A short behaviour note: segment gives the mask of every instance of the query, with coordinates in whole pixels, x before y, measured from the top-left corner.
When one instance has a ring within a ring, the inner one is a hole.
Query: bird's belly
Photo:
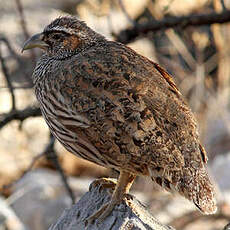
[[[113,168],[117,168],[115,167],[117,166],[112,163],[107,161],[94,145],[85,137],[83,131],[78,127],[73,128],[73,126],[70,128],[73,130],[71,130],[67,128],[61,123],[59,118],[52,115],[52,118],[41,108],[43,116],[44,116],[46,122],[49,127],[51,132],[64,147],[70,152],[78,157],[100,165],[106,167]]]
[[[45,119],[52,133],[65,148],[70,152],[78,157],[100,165],[108,168],[112,168],[120,171],[120,169],[124,170],[124,168],[129,172],[140,175],[147,175],[148,171],[146,165],[147,164],[141,164],[141,159],[136,159],[136,157],[132,157],[132,154],[122,154],[115,147],[115,149],[107,143],[105,143],[103,148],[97,143],[93,143],[88,139],[84,133],[84,130],[79,129],[75,128],[75,132],[68,130],[63,126],[59,123],[57,119],[48,119],[46,114]],[[59,128],[56,128],[58,124]]]

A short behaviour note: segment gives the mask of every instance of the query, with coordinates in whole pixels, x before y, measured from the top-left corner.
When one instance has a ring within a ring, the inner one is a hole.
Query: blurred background
[[[230,8],[230,1],[226,0],[67,0],[10,0],[6,1],[0,0],[0,159],[0,230],[44,230],[57,220],[65,208],[70,208],[73,200],[77,201],[88,189],[90,183],[96,178],[104,176],[116,177],[118,173],[77,158],[69,153],[56,141],[51,136],[38,107],[32,88],[31,75],[37,59],[41,55],[40,50],[35,50],[21,54],[21,47],[25,40],[33,34],[39,32],[56,17],[68,14],[76,15],[96,31],[102,33],[109,39],[123,42],[138,52],[158,63],[172,74],[178,87],[186,98],[197,118],[199,125],[201,139],[208,153],[209,158],[208,169],[214,181],[217,190],[219,210],[216,215],[204,216],[194,209],[193,205],[179,196],[175,196],[163,191],[157,187],[147,178],[138,178],[131,191],[148,209],[160,222],[171,225],[177,229],[216,230],[222,229],[230,220],[230,110],[229,106],[230,92],[230,23],[198,26],[169,28],[141,34],[135,29],[138,24],[143,24],[150,21],[154,23],[164,19],[170,21],[174,17],[191,16],[195,14],[207,14],[227,12]],[[134,33],[129,33],[131,29]]]

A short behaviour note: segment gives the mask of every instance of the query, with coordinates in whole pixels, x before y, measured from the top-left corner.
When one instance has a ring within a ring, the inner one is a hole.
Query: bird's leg
[[[96,219],[98,219],[99,222],[102,222],[111,212],[115,206],[121,202],[125,194],[128,193],[131,186],[136,176],[127,172],[121,171],[119,177],[114,191],[112,195],[111,201],[102,206],[101,208],[88,218],[87,219],[87,223],[92,222]]]

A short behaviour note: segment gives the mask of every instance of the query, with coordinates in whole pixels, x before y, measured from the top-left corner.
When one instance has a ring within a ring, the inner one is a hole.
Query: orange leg
[[[116,205],[120,203],[122,200],[125,194],[128,193],[131,186],[136,176],[127,172],[121,171],[119,177],[114,191],[112,195],[111,201],[102,206],[101,208],[88,218],[87,217],[87,222],[90,223],[94,221],[96,219],[98,219],[99,222],[101,222],[109,215]],[[109,187],[107,186],[105,185],[105,187]]]

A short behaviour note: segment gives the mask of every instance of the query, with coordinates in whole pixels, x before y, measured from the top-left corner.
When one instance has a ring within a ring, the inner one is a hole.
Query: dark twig
[[[228,223],[224,228],[223,230],[230,230],[230,223]]]
[[[0,119],[0,129],[7,124],[13,120],[18,120],[23,121],[28,118],[32,117],[41,116],[41,113],[40,108],[36,107],[27,107],[26,109],[20,110],[16,110],[12,111],[9,113],[5,114],[1,114],[0,117],[0,118],[3,117],[3,119]]]
[[[11,112],[12,110],[13,112],[16,108],[15,96],[14,91],[10,78],[9,72],[7,67],[5,63],[5,61],[2,55],[1,50],[0,48],[0,60],[2,68],[3,73],[5,77],[11,96],[12,104]]]
[[[19,180],[28,172],[31,170],[37,160],[45,154],[46,154],[48,159],[53,162],[57,170],[60,174],[66,189],[73,203],[74,203],[75,199],[75,197],[72,190],[69,185],[67,181],[67,178],[63,171],[63,170],[59,163],[58,158],[54,149],[54,142],[55,140],[53,136],[50,136],[50,141],[45,150],[40,154],[36,157],[34,159],[31,164],[21,177],[9,185],[5,186],[4,185],[4,189],[11,187],[14,184]],[[5,114],[1,114],[2,120],[0,120],[0,129],[7,124],[13,120],[18,120],[22,121],[30,117],[40,116],[41,114],[40,108],[36,107],[29,107],[23,110],[16,110],[12,111],[9,113]]]
[[[26,169],[20,177],[9,184],[5,185],[4,184],[1,190],[8,189],[10,188],[23,178],[29,171],[31,171],[35,164],[39,159],[45,155],[45,152],[43,152],[34,157],[27,169]]]
[[[53,150],[54,142],[53,138],[52,141],[50,138],[50,141],[43,152],[42,152],[33,158],[30,164],[27,169],[26,169],[20,177],[11,183],[7,185],[5,185],[4,184],[3,189],[8,189],[14,185],[19,181],[30,171],[31,171],[35,164],[39,159],[47,154],[51,151]]]
[[[48,144],[43,152],[34,157],[32,161],[28,167],[23,173],[20,177],[11,183],[7,185],[4,185],[1,190],[3,190],[8,189],[14,185],[24,177],[27,173],[31,171],[35,164],[41,157],[46,156],[48,160],[50,160],[54,165],[57,170],[60,174],[63,182],[68,193],[73,203],[75,202],[75,197],[73,192],[71,188],[68,183],[66,175],[65,175],[61,166],[58,160],[58,158],[55,150],[54,149],[55,139],[50,133],[50,140]]]
[[[75,203],[75,196],[69,184],[66,176],[59,162],[58,157],[55,150],[54,149],[55,138],[53,137],[51,133],[50,134],[50,146],[48,150],[47,148],[47,159],[51,161],[54,165],[58,172],[59,172],[66,189],[66,190],[69,195],[71,199],[73,204]]]
[[[14,91],[16,89],[31,89],[31,85],[25,84],[26,85],[18,86],[13,86]],[[8,89],[8,87],[6,86],[1,86],[0,84],[0,90],[3,89]]]
[[[24,15],[23,8],[20,0],[15,0],[17,7],[20,17],[20,23],[26,40],[27,39],[30,37],[28,30],[27,29],[27,28]]]
[[[224,0],[221,0],[221,4],[224,11],[228,10],[227,9],[227,6],[226,8]]]
[[[116,40],[125,44],[130,42],[137,38],[138,36],[149,33],[150,32],[167,29],[167,28],[171,28],[178,27],[185,28],[189,26],[197,26],[208,25],[216,23],[225,23],[230,21],[230,10],[219,13],[201,14],[178,17],[167,17],[160,21],[151,20],[147,22],[135,25],[135,26],[129,29],[126,29],[122,31],[116,36]]]
[[[134,26],[136,25],[136,21],[133,20],[130,16],[125,8],[122,0],[119,0],[119,4],[121,8],[122,11],[130,23]]]
[[[215,213],[217,214],[211,216],[209,215],[203,215],[198,211],[192,211],[181,216],[172,220],[169,224],[177,229],[185,229],[188,225],[197,221],[204,220],[208,221],[206,220],[210,219],[215,220],[222,219],[229,220],[230,216],[228,211],[226,213],[225,208],[227,208],[227,210],[229,210],[228,204],[227,203],[223,203],[219,205],[218,209],[218,213]],[[225,230],[224,228],[223,230]]]
[[[16,58],[17,60],[21,60],[20,59],[12,47],[10,43],[6,37],[3,37],[5,36],[1,34],[0,37],[0,41],[5,44],[8,49],[10,54]]]
[[[5,44],[5,45],[7,48],[9,53],[19,64],[21,67],[23,64],[23,62],[21,58],[15,51],[12,47],[9,41],[4,35],[0,34],[0,42],[4,44]],[[29,76],[28,75],[25,70],[23,73],[29,81],[29,85],[28,88],[31,88],[33,86],[31,77]],[[17,87],[13,87],[14,90]]]
[[[20,18],[20,24],[22,28],[22,30],[24,34],[24,36],[26,40],[30,37],[27,27],[24,14],[22,4],[21,5],[21,0],[15,0],[19,14]],[[30,50],[31,54],[31,57],[33,62],[35,63],[36,59],[36,57],[35,53],[33,49]]]

